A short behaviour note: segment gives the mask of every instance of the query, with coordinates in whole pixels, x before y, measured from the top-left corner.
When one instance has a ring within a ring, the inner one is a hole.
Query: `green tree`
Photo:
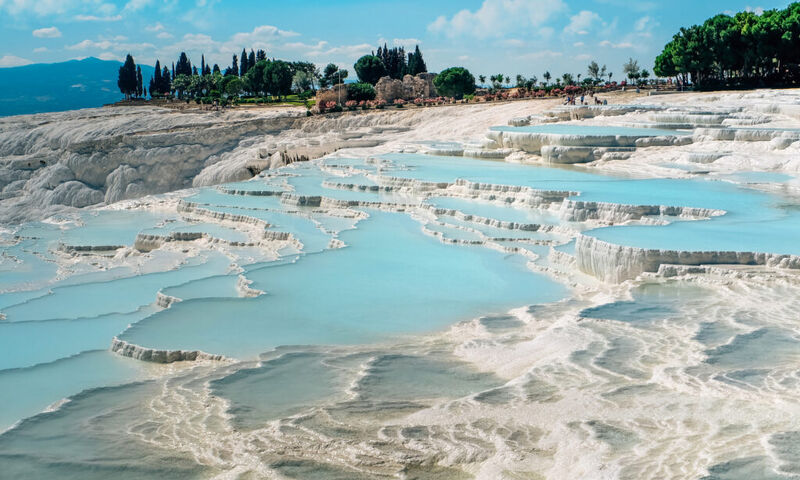
[[[371,100],[375,99],[376,95],[375,89],[371,84],[364,82],[349,84],[347,88],[348,95],[348,99],[353,100],[359,101],[366,100]]]
[[[247,53],[245,49],[243,49],[241,54],[240,61],[240,65],[239,76],[244,77],[248,71],[251,66],[248,62],[248,58]]]
[[[365,55],[358,59],[354,66],[359,81],[368,83],[375,85],[380,78],[387,75],[387,71],[382,60],[378,56],[370,55]]]
[[[564,73],[561,78],[565,86],[568,85],[573,85],[575,82],[573,77],[572,74],[568,73]]]
[[[330,62],[324,69],[322,75],[321,84],[323,84],[325,88],[341,83],[348,77],[349,72],[345,69],[341,69],[336,65]]]
[[[446,96],[453,97],[460,99],[465,95],[471,94],[475,92],[475,78],[468,70],[462,67],[451,67],[438,74],[434,79],[434,84],[438,91]]]
[[[232,97],[238,97],[241,93],[243,89],[243,82],[239,77],[235,76],[226,76],[224,78],[223,89],[226,94]]]
[[[407,72],[406,54],[403,47],[396,47],[389,49],[385,44],[383,48],[379,47],[376,56],[381,59],[384,65],[387,75],[394,79],[401,79]]]
[[[138,86],[137,69],[136,65],[132,56],[128,54],[124,63],[119,69],[117,84],[122,94],[124,94],[126,99],[129,99],[136,94]]]
[[[543,77],[545,81],[545,85],[546,87],[549,82],[552,77],[549,71],[546,71],[543,75]]]
[[[632,81],[638,78],[639,73],[640,69],[638,63],[638,61],[631,58],[623,64],[623,70],[627,77]]]
[[[411,75],[415,75],[427,72],[427,67],[424,61],[420,50],[418,45],[417,45],[414,52],[409,54],[409,58],[407,68],[407,73]]]
[[[174,69],[174,76],[183,75],[192,76],[193,72],[192,66],[185,52],[181,52],[179,59]]]
[[[188,91],[191,85],[191,76],[180,74],[175,77],[172,83],[172,86],[174,89],[178,98],[183,99],[185,95]]]
[[[262,62],[266,63],[264,70],[264,81],[266,90],[269,94],[280,98],[291,93],[293,73],[289,63],[281,60],[269,61],[261,60],[257,65]]]
[[[138,97],[142,97],[144,93],[143,80],[141,69],[141,67],[137,65],[136,70],[136,80],[137,84],[136,89],[136,96]]]
[[[484,85],[486,81],[486,76],[484,75],[479,75],[478,79],[479,79],[481,85]]]
[[[254,63],[256,64],[250,66],[244,78],[245,89],[254,94],[262,96],[267,93],[267,87],[264,73],[266,68],[267,62],[265,60]]]
[[[600,65],[595,61],[591,61],[587,68],[587,72],[590,78],[599,83],[601,74],[600,73]]]
[[[640,77],[643,81],[643,83],[647,84],[647,82],[650,76],[650,72],[648,70],[644,69],[643,68],[640,72]]]
[[[312,91],[316,91],[321,75],[319,70],[314,63],[310,62],[304,62],[296,62],[293,64],[294,68],[297,73],[301,72],[306,74],[307,78],[310,83],[310,88]]]

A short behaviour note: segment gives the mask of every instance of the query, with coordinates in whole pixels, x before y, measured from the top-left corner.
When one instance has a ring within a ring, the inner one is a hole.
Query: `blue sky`
[[[352,70],[353,60],[382,44],[405,45],[408,50],[419,44],[431,72],[455,65],[467,66],[474,74],[538,75],[548,70],[555,76],[565,72],[584,73],[589,60],[608,65],[610,72],[621,72],[621,65],[629,56],[639,60],[642,66],[650,67],[655,56],[680,26],[691,25],[717,13],[786,7],[787,1],[689,0],[651,1],[601,0],[307,0],[302,2],[281,0],[0,0],[0,67],[65,60],[93,56],[105,59],[121,59],[130,51],[139,63],[171,62],[184,50],[197,65],[203,52],[208,62],[225,67],[242,48],[264,48],[271,57],[309,60],[323,66],[331,61]]]

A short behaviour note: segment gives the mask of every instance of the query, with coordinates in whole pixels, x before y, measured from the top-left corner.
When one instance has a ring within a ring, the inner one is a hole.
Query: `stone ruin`
[[[392,78],[388,76],[381,78],[375,86],[376,96],[376,100],[385,100],[388,104],[400,98],[407,100],[412,100],[416,98],[429,98],[438,96],[433,80],[436,74],[430,73],[421,73],[415,76],[409,75],[405,75],[402,80]],[[316,104],[319,105],[323,102],[343,103],[348,99],[347,94],[347,86],[343,84],[339,84],[332,87],[331,89],[319,90],[316,96]]]
[[[376,98],[390,103],[399,98],[407,100],[412,100],[416,98],[428,98],[438,96],[433,81],[435,74],[429,73],[422,73],[415,76],[409,75],[405,75],[402,80],[392,78],[387,76],[381,78],[375,87],[376,93]]]

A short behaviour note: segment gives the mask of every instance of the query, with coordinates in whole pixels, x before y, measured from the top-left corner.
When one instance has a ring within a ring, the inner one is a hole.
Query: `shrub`
[[[365,82],[359,82],[347,86],[347,96],[349,100],[363,101],[375,99],[376,93],[373,85]]]

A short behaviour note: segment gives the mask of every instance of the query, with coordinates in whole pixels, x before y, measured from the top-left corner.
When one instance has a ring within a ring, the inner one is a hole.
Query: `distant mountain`
[[[117,86],[118,69],[123,63],[116,61],[107,61],[90,57],[85,59],[49,64],[37,64],[8,68],[0,68],[0,116],[4,116],[69,110],[84,108],[97,107],[118,101],[123,97]],[[152,66],[142,65],[143,83],[147,87],[154,70]]]

